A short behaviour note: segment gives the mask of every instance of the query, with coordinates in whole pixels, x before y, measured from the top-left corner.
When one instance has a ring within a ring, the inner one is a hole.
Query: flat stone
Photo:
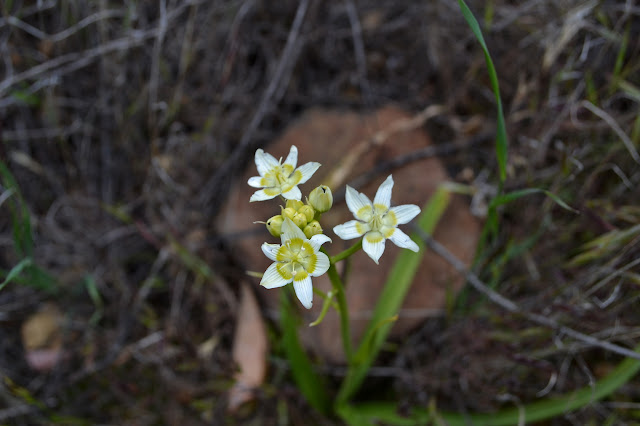
[[[321,162],[322,166],[309,182],[299,187],[304,197],[319,184],[325,183],[330,172],[351,149],[361,143],[370,141],[374,134],[412,116],[396,107],[387,107],[367,115],[345,111],[311,110],[290,126],[281,138],[266,147],[266,151],[278,158],[287,156],[291,145],[297,145],[299,152],[298,165],[311,161]],[[249,204],[249,198],[255,190],[246,184],[249,177],[259,175],[252,161],[240,180],[236,183],[220,216],[220,232],[231,237],[232,249],[247,270],[264,272],[270,263],[259,247],[264,242],[279,243],[278,239],[271,236],[261,224],[252,224],[280,213],[281,200],[277,199]],[[455,295],[465,282],[450,265],[433,253],[426,252],[391,333],[391,338],[402,338],[428,318],[443,313],[448,295]],[[354,345],[358,342],[364,331],[399,249],[392,242],[387,242],[385,251],[378,266],[362,251],[352,256],[347,291]],[[391,205],[414,204],[423,207],[440,184],[449,179],[444,167],[438,158],[433,157],[413,162],[391,172],[395,182]],[[480,232],[480,223],[471,215],[465,198],[455,196],[437,227],[434,237],[467,265],[472,261]],[[432,145],[430,139],[422,128],[394,133],[385,143],[367,150],[347,175],[346,183],[371,170],[381,163]],[[329,362],[340,363],[344,361],[337,314],[331,310],[321,325],[314,327],[300,327],[301,339],[308,349]],[[353,218],[343,199],[321,218],[324,233],[334,241],[323,245],[333,256],[351,245],[357,240],[343,241],[333,233],[332,228]],[[259,286],[259,280],[255,279],[255,290],[269,311],[277,312],[280,289],[267,290]],[[378,187],[389,173],[383,173],[363,187],[357,189],[373,199]],[[300,309],[308,324],[316,319],[322,306],[322,300],[316,296],[312,310]],[[313,280],[314,286],[326,292],[332,287],[326,274]],[[332,188],[334,194],[345,192],[343,184],[341,188]],[[405,225],[400,228],[410,234],[410,225]]]

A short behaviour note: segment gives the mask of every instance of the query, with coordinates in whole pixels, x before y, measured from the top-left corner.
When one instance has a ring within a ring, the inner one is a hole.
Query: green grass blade
[[[349,368],[347,375],[341,386],[337,399],[338,407],[348,401],[358,389],[375,359],[393,324],[392,318],[396,315],[401,306],[423,256],[425,248],[424,243],[416,238],[416,242],[420,248],[420,253],[404,250],[399,254],[391,271],[375,308],[367,329],[355,355],[354,362]],[[446,190],[440,187],[426,205],[418,220],[418,225],[425,233],[432,234],[440,218],[449,204],[451,194]]]
[[[0,290],[4,288],[8,284],[18,277],[24,269],[33,265],[31,258],[25,258],[12,268],[8,273],[4,281],[0,285]]]
[[[465,426],[471,424],[475,426],[509,426],[518,424],[522,421],[527,424],[553,418],[589,405],[605,398],[629,381],[640,371],[640,361],[632,358],[626,358],[610,373],[596,382],[593,386],[587,386],[578,390],[557,397],[545,399],[518,407],[512,407],[489,414],[478,414],[468,413],[464,414],[441,412],[437,414],[450,426]],[[364,424],[422,425],[427,424],[434,417],[433,410],[421,408],[412,410],[413,414],[409,417],[400,416],[397,412],[397,404],[385,402],[370,402],[365,404],[360,404],[349,407],[349,415],[353,418],[357,418]],[[634,350],[640,352],[640,344]]]
[[[471,11],[463,0],[458,0],[458,4],[467,23],[481,46],[483,50],[492,89],[496,100],[497,110],[496,154],[499,170],[500,182],[503,183],[506,179],[506,172],[508,143],[503,108],[500,95],[499,84],[497,74],[478,22]]]
[[[561,198],[549,191],[543,189],[537,188],[525,188],[527,189],[518,190],[505,194],[495,197],[491,202],[489,208],[495,208],[499,206],[507,204],[528,195],[541,193],[546,195],[562,208],[575,213],[579,213],[580,212],[574,209],[564,202]]]
[[[19,257],[28,257],[33,255],[33,243],[31,229],[31,223],[30,214],[23,200],[19,187],[12,174],[4,162],[0,161],[0,176],[2,180],[2,186],[8,190],[12,191],[13,196],[7,200],[10,212],[11,222],[14,240],[15,249]]]
[[[283,291],[281,294],[281,325],[283,332],[282,341],[285,352],[290,364],[294,379],[299,389],[311,406],[321,413],[328,415],[331,411],[331,401],[327,392],[327,387],[323,378],[315,373],[312,362],[304,351],[298,339],[297,328],[298,320],[294,314],[292,305],[287,296],[287,292]]]

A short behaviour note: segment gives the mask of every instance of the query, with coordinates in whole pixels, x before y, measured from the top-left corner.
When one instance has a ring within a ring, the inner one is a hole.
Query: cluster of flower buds
[[[323,230],[318,220],[321,214],[326,212],[332,207],[333,199],[331,191],[328,187],[323,185],[316,188],[310,193],[306,204],[299,200],[287,199],[285,207],[281,208],[281,214],[274,216],[267,220],[266,226],[271,235],[275,237],[280,237],[282,233],[282,228],[285,218],[289,218],[295,225],[301,229],[307,238],[311,238],[312,236],[322,234]]]

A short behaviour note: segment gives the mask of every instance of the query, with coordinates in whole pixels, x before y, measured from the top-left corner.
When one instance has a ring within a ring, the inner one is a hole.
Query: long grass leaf
[[[294,314],[292,305],[287,296],[287,292],[282,291],[281,300],[281,324],[283,332],[282,341],[287,358],[289,361],[294,379],[299,389],[312,407],[321,413],[328,415],[331,411],[331,401],[327,392],[327,387],[325,382],[322,377],[316,374],[313,368],[313,364],[303,349],[299,341],[297,331],[297,326],[298,320]]]
[[[508,145],[504,115],[500,94],[498,77],[487,46],[478,22],[469,8],[463,0],[458,0],[458,3],[464,17],[471,30],[480,44],[483,50],[492,89],[496,100],[497,112],[496,156],[499,169],[500,182],[503,183],[506,179],[506,172]]]
[[[507,408],[491,414],[481,414],[467,413],[463,414],[442,412],[437,413],[449,426],[465,426],[471,424],[475,426],[509,426],[519,424],[538,422],[568,413],[594,403],[610,395],[634,377],[640,370],[640,361],[632,358],[626,358],[612,371],[594,384],[560,396],[547,398],[517,407]],[[396,404],[387,402],[370,402],[365,404],[360,404],[349,407],[349,414],[351,418],[356,418],[364,424],[378,423],[400,425],[426,425],[433,417],[433,410],[422,408],[413,409],[411,416],[399,416]],[[634,349],[640,352],[640,345]]]
[[[420,248],[418,254],[408,250],[403,250],[398,256],[388,277],[384,289],[380,295],[367,329],[354,357],[355,362],[350,366],[346,377],[342,384],[337,399],[338,406],[345,403],[355,394],[368,372],[388,334],[393,324],[392,318],[396,315],[402,304],[424,254],[425,247],[423,242],[416,238],[416,242]],[[446,190],[440,187],[426,205],[418,220],[418,225],[425,233],[432,234],[437,223],[449,204],[451,194]]]

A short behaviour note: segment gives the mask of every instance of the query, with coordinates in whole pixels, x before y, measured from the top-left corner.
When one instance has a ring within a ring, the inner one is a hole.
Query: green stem
[[[351,346],[351,342],[348,307],[345,294],[344,286],[332,260],[328,273],[338,303],[340,320],[341,333],[343,342],[343,346],[346,358],[349,364],[351,364],[353,355],[353,351]]]
[[[361,249],[362,245],[362,239],[359,239],[359,241],[349,248],[338,254],[336,256],[330,257],[330,261],[332,265],[350,256],[354,253]]]

